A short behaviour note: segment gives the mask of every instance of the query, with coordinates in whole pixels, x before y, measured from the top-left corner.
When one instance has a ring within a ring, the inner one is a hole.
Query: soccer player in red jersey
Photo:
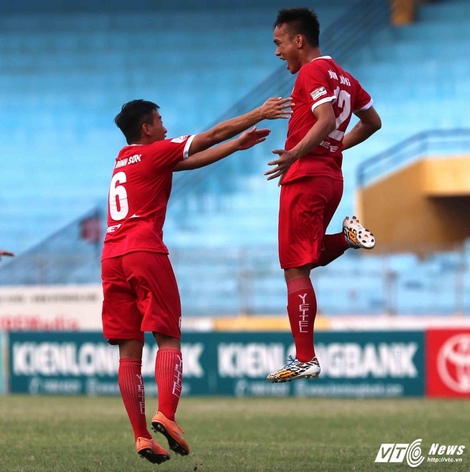
[[[182,388],[183,362],[180,348],[181,306],[177,284],[163,239],[163,226],[172,184],[172,172],[198,168],[209,165],[237,151],[248,149],[264,141],[269,133],[269,129],[257,129],[254,125],[264,119],[288,118],[291,113],[290,98],[271,98],[259,107],[246,114],[221,123],[202,133],[169,139],[156,103],[137,99],[125,104],[114,120],[129,144],[121,149],[116,159],[109,189],[107,229],[102,255],[102,278],[104,298],[102,312],[103,332],[109,343],[119,345],[118,382],[122,398],[133,430],[138,454],[153,463],[160,463],[170,459],[170,454],[153,439],[147,428],[145,412],[145,395],[141,369],[145,330],[152,332],[158,344],[158,350],[155,362],[155,378],[158,389],[158,409],[152,420],[152,428],[167,437],[170,449],[181,455],[189,455],[189,447],[182,435],[183,431],[176,422],[175,416]]]
[[[354,77],[339,66],[331,57],[322,55],[319,46],[319,23],[316,14],[307,8],[281,9],[274,24],[275,55],[287,62],[287,70],[297,75],[291,98],[293,104],[292,115],[289,121],[285,149],[273,150],[278,158],[268,163],[272,168],[266,172],[268,180],[278,178],[281,186],[278,229],[279,257],[287,285],[287,310],[296,350],[296,357],[290,356],[287,365],[266,377],[269,382],[281,382],[301,378],[318,377],[321,370],[314,350],[314,324],[317,308],[316,295],[310,279],[311,269],[328,264],[341,255],[350,247],[372,249],[376,243],[373,235],[361,225],[355,217],[346,217],[343,222],[343,232],[327,235],[326,230],[341,200],[343,191],[342,151],[360,143],[369,137],[381,127],[381,119],[373,107],[371,97]],[[350,132],[345,133],[353,113],[360,119]]]

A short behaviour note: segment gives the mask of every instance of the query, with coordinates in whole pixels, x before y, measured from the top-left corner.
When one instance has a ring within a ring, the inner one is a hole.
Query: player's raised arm
[[[186,159],[178,163],[174,169],[176,171],[189,170],[204,167],[220,160],[238,151],[245,150],[250,148],[266,140],[266,137],[270,134],[270,129],[258,129],[254,127],[246,131],[236,138],[219,145],[199,152],[191,155]]]
[[[216,125],[207,131],[197,134],[192,142],[189,153],[192,154],[202,151],[214,145],[231,138],[248,129],[263,120],[286,119],[290,118],[291,114],[291,98],[274,97],[268,99],[264,104],[247,113],[229,120],[224,121]]]

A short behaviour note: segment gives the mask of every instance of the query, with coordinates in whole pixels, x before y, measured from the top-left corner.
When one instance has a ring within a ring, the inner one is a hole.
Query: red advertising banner
[[[470,398],[470,328],[464,328],[462,329],[433,329],[425,331],[425,353],[426,351],[425,381],[426,395],[430,397],[459,397]]]

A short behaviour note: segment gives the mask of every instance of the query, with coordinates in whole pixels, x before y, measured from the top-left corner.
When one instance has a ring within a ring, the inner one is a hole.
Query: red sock
[[[123,401],[132,427],[134,432],[135,440],[139,437],[152,438],[147,428],[145,412],[145,393],[141,370],[141,360],[130,358],[121,358],[119,363],[118,376],[118,383]]]
[[[182,388],[183,361],[181,351],[177,349],[159,349],[157,353],[155,368],[155,377],[158,388],[158,411],[160,411],[169,419],[174,421],[177,408]]]
[[[315,356],[314,343],[314,324],[317,308],[316,296],[311,281],[309,277],[301,277],[287,282],[288,296],[288,304],[287,309],[292,333],[296,349],[296,357],[299,361],[304,362],[312,360]]]

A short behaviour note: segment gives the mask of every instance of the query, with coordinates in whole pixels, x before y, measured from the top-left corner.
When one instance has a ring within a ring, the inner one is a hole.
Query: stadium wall
[[[452,250],[465,242],[470,236],[470,229],[468,225],[468,210],[470,203],[470,155],[424,157],[359,189],[357,193],[359,216],[366,226],[374,228],[374,235],[380,243],[378,253],[404,253],[410,250],[420,255]],[[386,221],[382,215],[387,215]]]

